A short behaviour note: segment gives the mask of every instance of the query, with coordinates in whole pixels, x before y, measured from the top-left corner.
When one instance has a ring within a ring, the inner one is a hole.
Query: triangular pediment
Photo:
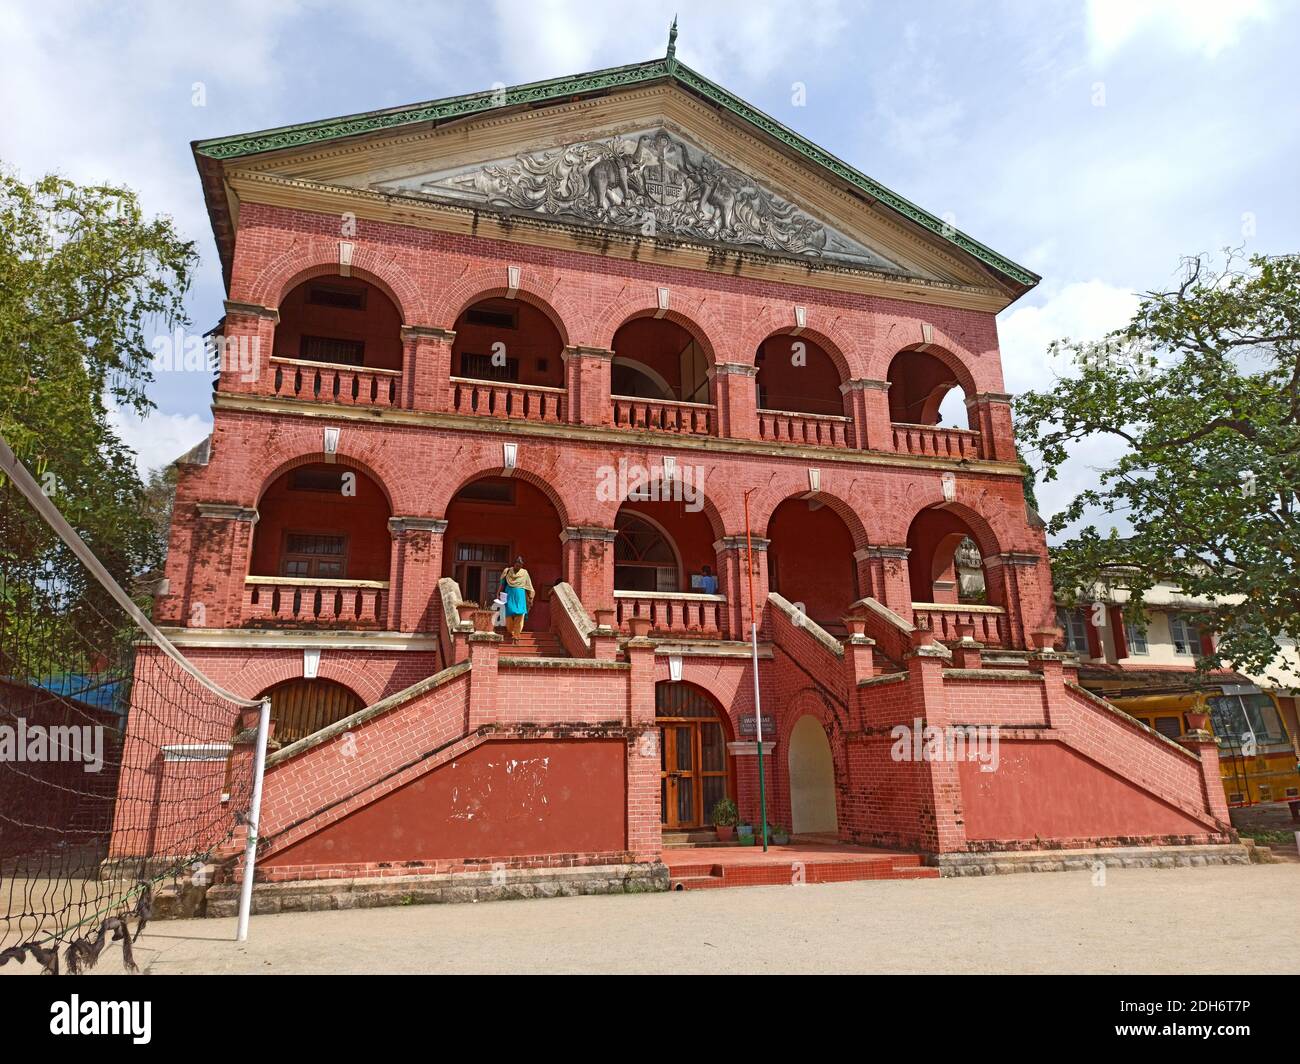
[[[372,189],[527,214],[544,219],[617,229],[650,237],[660,236],[734,246],[738,248],[832,260],[895,273],[904,273],[899,263],[794,204],[752,174],[731,165],[685,135],[657,125],[502,156],[480,163],[430,170],[370,183]]]

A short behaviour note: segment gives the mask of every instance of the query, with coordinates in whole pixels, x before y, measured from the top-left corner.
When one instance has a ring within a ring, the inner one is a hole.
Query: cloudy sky
[[[1008,388],[1044,387],[1054,376],[1045,346],[1058,336],[1094,337],[1126,321],[1138,291],[1168,284],[1182,254],[1234,245],[1271,253],[1300,249],[1300,214],[1294,202],[1300,159],[1300,123],[1288,78],[1300,53],[1300,6],[1292,0],[993,0],[867,4],[818,0],[708,4],[559,0],[347,4],[313,0],[246,0],[201,5],[0,0],[0,38],[6,45],[0,76],[0,159],[28,180],[52,169],[77,180],[122,182],[140,190],[147,211],[170,214],[203,252],[202,272],[189,304],[195,325],[205,330],[222,314],[219,266],[189,148],[190,140],[383,107],[631,62],[662,54],[673,10],[681,8],[680,58],[885,184],[1044,276],[1041,286],[999,317]],[[157,382],[157,411],[143,424],[120,418],[120,429],[146,469],[172,459],[207,433],[207,381],[182,373]],[[1080,454],[1061,483],[1040,493],[1045,512],[1057,510],[1103,454]],[[806,102],[796,106],[795,84],[805,86]]]

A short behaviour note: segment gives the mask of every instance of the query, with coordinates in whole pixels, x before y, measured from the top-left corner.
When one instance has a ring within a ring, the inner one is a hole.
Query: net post
[[[247,834],[243,875],[238,916],[237,941],[247,941],[254,880],[262,795],[269,726],[271,703],[268,697],[261,702],[256,744],[252,796],[247,822]]]

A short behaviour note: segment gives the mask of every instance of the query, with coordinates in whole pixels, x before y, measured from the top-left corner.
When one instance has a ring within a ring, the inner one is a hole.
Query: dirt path
[[[137,957],[150,973],[663,972],[885,972],[1300,973],[1300,956],[1288,945],[1300,940],[1300,864],[1178,869],[1107,870],[1105,886],[1094,886],[1091,873],[1022,874],[982,878],[735,889],[680,893],[408,907],[254,917],[249,943],[233,943],[234,920],[173,921],[151,925],[137,946]],[[121,970],[115,954],[103,970]]]

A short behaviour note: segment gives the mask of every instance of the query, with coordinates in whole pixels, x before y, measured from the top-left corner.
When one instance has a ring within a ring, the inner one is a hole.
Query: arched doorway
[[[562,355],[564,343],[554,324],[544,311],[526,302],[502,298],[488,298],[468,306],[456,320],[451,369],[451,377],[563,389],[565,382]]]
[[[806,616],[835,635],[845,632],[842,619],[864,590],[859,587],[853,535],[843,519],[832,507],[815,498],[787,498],[774,511],[768,526],[769,547],[767,552],[770,588],[801,608]]]
[[[640,317],[627,322],[616,332],[612,342],[614,354],[611,370],[611,391],[613,395],[702,404],[711,403],[708,353],[686,328],[666,318]]]
[[[834,765],[829,741],[821,724],[815,716],[808,714],[797,721],[790,735],[788,754],[792,832],[800,834],[838,832],[838,826],[834,782]]]
[[[661,824],[667,830],[690,830],[710,826],[713,806],[730,793],[729,760],[726,748],[727,732],[721,712],[713,699],[699,688],[684,682],[661,682],[656,687],[656,719],[660,733],[661,775]]]
[[[945,425],[958,428],[971,428],[965,401],[971,394],[967,384],[948,362],[929,352],[916,349],[905,349],[894,356],[887,371],[889,408],[892,422],[915,425]]]
[[[550,631],[549,596],[554,585],[562,580],[561,519],[552,501],[537,487],[519,477],[486,477],[477,478],[462,486],[447,507],[443,575],[455,579],[465,600],[488,605],[497,597],[502,571],[521,555],[533,582],[536,596],[525,625],[525,631]]]
[[[258,698],[269,698],[271,702],[271,719],[275,726],[275,740],[286,745],[313,734],[365,708],[363,699],[347,687],[331,680],[298,678],[280,683],[263,692]]]
[[[845,415],[844,398],[840,390],[842,377],[830,355],[818,344],[806,336],[800,337],[787,334],[778,334],[769,337],[760,344],[755,356],[757,397],[757,404],[760,409],[838,416]]]

